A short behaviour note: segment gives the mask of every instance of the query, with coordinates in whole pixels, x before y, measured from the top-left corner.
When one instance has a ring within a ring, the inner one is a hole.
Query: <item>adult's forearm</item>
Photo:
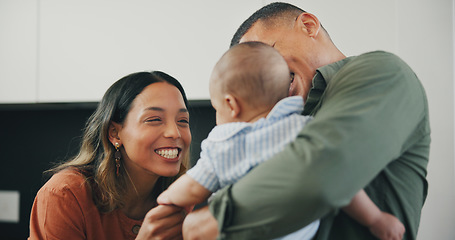
[[[343,188],[343,192],[336,196],[338,191],[333,190],[332,182],[334,178],[343,178],[334,167],[327,170],[327,161],[304,161],[297,155],[302,149],[296,149],[297,146],[306,145],[310,143],[301,144],[300,141],[307,141],[303,139],[299,139],[284,151],[273,158],[257,167],[230,188],[226,188],[221,192],[216,194],[210,206],[212,212],[219,222],[219,226],[225,239],[259,239],[282,236],[297,230],[341,206],[347,205],[354,194],[362,187],[360,183],[349,184],[350,188]],[[340,175],[336,177],[332,174]]]
[[[210,204],[210,209],[218,221],[221,232],[222,239],[260,239],[278,237],[294,231],[308,224],[326,214],[335,208],[327,200],[319,188],[313,187],[314,183],[306,182],[302,182],[301,173],[306,171],[299,167],[288,166],[279,164],[280,161],[267,161],[254,169],[247,175],[231,187],[226,188],[217,193]],[[279,171],[275,171],[278,167],[286,173],[281,175]],[[312,189],[309,191],[296,191],[296,189]]]

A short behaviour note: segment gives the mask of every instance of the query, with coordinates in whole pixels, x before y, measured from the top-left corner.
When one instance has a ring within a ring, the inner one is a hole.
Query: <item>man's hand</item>
[[[212,215],[209,210],[207,206],[205,206],[188,214],[184,221],[182,230],[183,238],[189,240],[215,240],[218,235],[218,223],[216,219]]]

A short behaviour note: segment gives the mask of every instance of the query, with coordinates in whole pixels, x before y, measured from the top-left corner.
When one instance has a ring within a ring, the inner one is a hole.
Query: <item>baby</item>
[[[212,104],[216,111],[216,126],[202,143],[201,148],[201,155],[196,165],[181,177],[157,198],[158,204],[171,204],[187,208],[203,202],[213,193],[225,186],[235,183],[253,168],[283,150],[285,146],[295,140],[299,132],[311,118],[301,115],[303,108],[303,99],[299,96],[287,97],[291,80],[289,69],[284,59],[274,48],[259,42],[248,42],[234,46],[223,55],[214,68],[211,76],[209,89]],[[369,228],[372,233],[378,238],[401,239],[405,230],[403,224],[395,217],[378,209],[362,189],[343,210],[361,224]],[[312,239],[316,233],[320,222],[316,221],[307,226],[279,239]]]

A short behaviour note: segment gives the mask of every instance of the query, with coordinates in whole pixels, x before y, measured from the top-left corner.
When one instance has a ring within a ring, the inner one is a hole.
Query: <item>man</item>
[[[291,5],[282,3],[273,3],[260,9],[242,24],[232,39],[231,45],[249,41],[261,41],[274,47],[283,55],[292,73],[293,80],[289,91],[290,95],[302,95],[306,100],[304,115],[313,115],[314,119],[299,134],[298,138],[283,151],[254,169],[238,182],[218,192],[209,204],[211,215],[205,207],[189,215],[185,221],[183,230],[185,237],[192,239],[203,236],[210,239],[217,235],[222,239],[266,239],[280,236],[293,231],[321,217],[321,224],[316,239],[375,239],[367,228],[357,223],[338,209],[348,204],[357,191],[363,188],[380,209],[397,216],[406,227],[405,239],[416,239],[421,210],[427,194],[426,168],[429,154],[430,132],[427,99],[419,80],[408,66],[395,55],[384,52],[373,52],[347,58],[338,50],[323,27],[315,16]]]

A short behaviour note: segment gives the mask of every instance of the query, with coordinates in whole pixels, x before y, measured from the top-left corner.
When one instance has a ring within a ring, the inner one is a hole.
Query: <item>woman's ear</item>
[[[119,132],[121,128],[121,125],[117,123],[113,122],[111,122],[109,127],[108,134],[109,141],[115,146],[116,143],[119,143],[121,146],[121,141],[119,136]]]
[[[297,21],[298,27],[307,32],[308,36],[312,38],[315,38],[318,34],[321,27],[320,23],[317,17],[311,13],[303,12],[298,16]]]
[[[227,104],[230,109],[231,115],[231,116],[233,119],[238,118],[241,112],[241,108],[240,103],[237,98],[230,94],[227,94],[224,99],[226,104]]]

